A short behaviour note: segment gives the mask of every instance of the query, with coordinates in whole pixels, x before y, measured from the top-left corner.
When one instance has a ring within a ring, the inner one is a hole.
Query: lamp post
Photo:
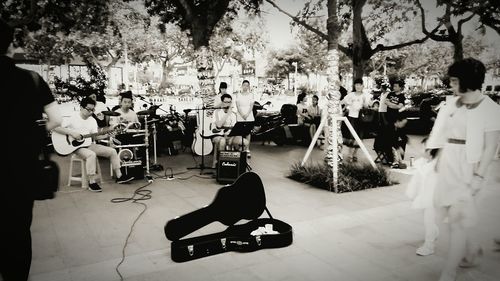
[[[297,78],[297,62],[292,62],[292,64],[295,68],[294,75],[294,95],[297,96],[297,89],[296,85],[297,86],[296,82]]]

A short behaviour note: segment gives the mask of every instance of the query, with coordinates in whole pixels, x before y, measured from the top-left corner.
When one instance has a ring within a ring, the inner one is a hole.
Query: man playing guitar
[[[120,161],[117,153],[115,149],[110,147],[95,143],[95,140],[107,138],[105,135],[98,135],[98,126],[96,121],[94,118],[90,118],[94,112],[96,103],[93,99],[86,97],[80,103],[80,111],[63,121],[61,126],[54,129],[55,132],[64,135],[66,135],[76,140],[83,140],[83,135],[90,134],[96,134],[89,146],[82,145],[73,152],[81,158],[86,160],[86,169],[89,179],[89,190],[96,192],[101,192],[102,190],[100,186],[96,183],[96,157],[99,156],[105,157],[110,159],[114,171],[117,178],[116,183],[124,183],[132,180],[133,177],[123,175],[120,169]]]
[[[236,138],[232,136],[228,136],[231,128],[235,125],[236,121],[236,113],[233,111],[232,98],[228,93],[221,95],[221,108],[217,109],[214,113],[215,119],[214,125],[217,130],[223,130],[224,133],[223,136],[215,136],[213,139],[214,144],[218,149],[220,151],[226,150],[226,146],[230,146],[239,150],[241,148],[242,142],[241,138]],[[248,141],[244,138],[243,140],[245,148],[248,144]]]

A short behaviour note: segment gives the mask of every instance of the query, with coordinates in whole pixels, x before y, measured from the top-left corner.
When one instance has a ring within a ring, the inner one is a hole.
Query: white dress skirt
[[[458,209],[461,215],[461,219],[465,225],[470,226],[475,224],[477,220],[477,213],[471,189],[469,185],[472,181],[475,164],[468,163],[466,155],[466,145],[452,140],[466,140],[466,127],[468,110],[464,105],[454,111],[449,117],[444,129],[448,139],[453,141],[448,141],[441,150],[437,162],[437,173],[436,186],[434,196],[434,203],[436,207],[454,207]]]
[[[414,174],[408,183],[406,191],[406,196],[413,200],[411,206],[414,209],[421,209],[434,208],[434,196],[437,179],[437,175],[435,169],[436,163],[436,159],[429,160],[425,158],[419,158],[414,162],[415,172]]]

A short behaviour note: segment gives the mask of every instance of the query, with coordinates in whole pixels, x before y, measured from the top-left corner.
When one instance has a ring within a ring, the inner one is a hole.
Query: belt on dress
[[[448,138],[448,143],[459,144],[466,144],[466,141],[461,139]]]

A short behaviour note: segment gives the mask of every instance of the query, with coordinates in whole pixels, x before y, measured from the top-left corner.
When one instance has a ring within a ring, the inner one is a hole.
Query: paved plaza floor
[[[274,217],[293,225],[293,244],[285,248],[259,250],[251,253],[229,252],[183,263],[173,262],[170,257],[170,242],[164,237],[163,228],[168,220],[209,204],[221,185],[208,175],[199,176],[199,170],[187,170],[186,167],[199,165],[200,157],[194,157],[187,151],[174,156],[165,155],[158,158],[158,162],[175,173],[174,180],[156,179],[146,188],[152,191],[152,198],[145,202],[147,209],[135,226],[126,249],[126,257],[119,269],[125,280],[171,280],[175,281],[242,280],[327,280],[356,281],[437,280],[443,264],[449,238],[446,224],[442,223],[435,254],[427,257],[416,256],[415,250],[423,241],[422,211],[410,209],[410,201],[405,195],[406,183],[410,177],[407,172],[391,172],[399,184],[351,193],[337,194],[286,179],[290,164],[301,160],[306,151],[306,147],[263,145],[253,141],[250,165],[264,183],[268,208]],[[122,185],[116,184],[109,174],[109,162],[100,159],[104,179],[102,194],[80,189],[76,183],[70,187],[66,187],[69,157],[54,156],[61,166],[61,190],[54,200],[36,202],[32,227],[33,243],[33,259],[30,281],[86,280],[93,281],[121,280],[115,269],[121,260],[123,247],[132,224],[144,207],[131,202],[111,203],[111,198],[130,197],[135,190],[148,181],[138,180]],[[479,267],[459,271],[459,280],[500,280],[500,251],[494,251],[492,237],[500,235],[500,164],[498,160],[490,168],[490,178],[480,200],[480,218],[477,234],[484,248],[484,256]],[[421,155],[420,137],[411,137],[406,158]],[[220,231],[226,227],[216,222],[196,231],[192,236]],[[309,161],[322,161],[322,151],[315,148]],[[373,157],[372,140],[366,140],[367,146]],[[211,156],[207,156],[204,164],[211,163]]]

